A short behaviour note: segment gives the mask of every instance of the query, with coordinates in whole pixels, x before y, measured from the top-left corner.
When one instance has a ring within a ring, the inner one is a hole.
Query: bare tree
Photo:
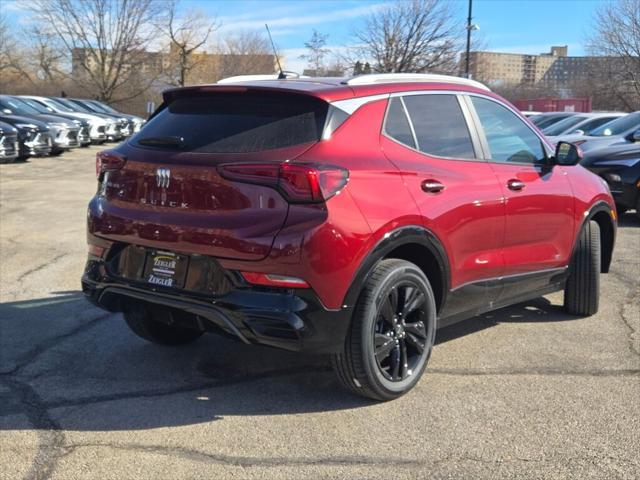
[[[179,86],[184,86],[190,72],[203,62],[204,56],[196,54],[207,42],[210,36],[218,26],[215,21],[202,12],[195,10],[191,10],[181,17],[177,17],[177,8],[178,0],[172,0],[169,5],[166,21],[161,24],[161,28],[170,40],[170,48],[168,73],[170,77],[169,83]]]
[[[640,108],[640,0],[619,0],[615,2],[609,1],[597,9],[594,18],[593,34],[589,42],[589,50],[596,55],[610,57],[609,61],[602,64],[610,67],[596,73],[596,77],[602,77],[600,82],[603,88],[613,92],[628,109]]]
[[[109,102],[136,97],[148,89],[161,72],[161,57],[147,50],[150,45],[157,37],[156,25],[164,4],[153,0],[30,0],[30,6],[39,25],[51,28],[54,36],[60,44],[67,58],[71,58],[73,81],[101,99]]]
[[[370,15],[362,28],[355,31],[355,39],[362,46],[355,48],[355,55],[350,55],[353,59],[373,61],[372,67],[375,72],[437,72],[450,73],[456,71],[459,33],[459,25],[454,21],[454,17],[450,4],[442,0],[408,0],[397,1]]]
[[[4,91],[5,89],[17,80],[27,80],[30,84],[34,83],[26,65],[24,52],[22,47],[11,28],[5,16],[0,11],[0,85]]]
[[[55,33],[40,27],[31,26],[26,29],[24,35],[31,41],[31,46],[27,55],[27,61],[34,76],[38,80],[44,81],[52,84],[59,83],[65,75],[62,64],[65,60],[65,53],[57,40]]]
[[[249,74],[271,74],[275,72],[275,65],[276,61],[269,42],[265,36],[253,31],[242,31],[233,35],[227,36],[218,48],[218,53],[220,53],[220,63],[218,71],[218,78],[222,78],[231,76]]]
[[[329,35],[327,34],[323,34],[314,29],[312,36],[304,45],[308,53],[300,56],[299,58],[308,61],[309,69],[314,72],[313,76],[322,76],[326,70],[325,63],[325,57],[330,54],[330,50],[326,48],[327,39]]]

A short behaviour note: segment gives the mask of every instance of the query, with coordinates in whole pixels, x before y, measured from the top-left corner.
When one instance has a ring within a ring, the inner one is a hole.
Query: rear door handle
[[[525,183],[517,179],[510,179],[507,184],[507,186],[510,190],[517,191],[524,189],[525,185]]]
[[[437,180],[430,179],[428,180],[424,180],[421,185],[421,187],[424,192],[431,193],[438,193],[444,190],[445,186]]]

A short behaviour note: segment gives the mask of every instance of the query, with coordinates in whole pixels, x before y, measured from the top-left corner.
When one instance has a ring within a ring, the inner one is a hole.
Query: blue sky
[[[353,43],[352,32],[368,14],[385,4],[382,0],[225,0],[221,1],[205,0],[183,0],[183,8],[196,8],[217,16],[223,25],[223,32],[241,29],[256,29],[263,31],[265,22],[269,23],[277,46],[285,56],[288,69],[301,70],[305,62],[297,57],[304,52],[303,44],[311,35],[313,27],[323,33],[329,34],[328,45],[337,49]],[[585,55],[584,45],[589,29],[593,12],[601,2],[597,0],[474,0],[473,9],[474,22],[480,25],[480,34],[490,50],[524,53],[540,53],[548,50],[550,45],[568,45],[570,54]],[[452,0],[453,7],[463,21],[467,14],[467,0]]]
[[[329,35],[328,46],[337,50],[353,43],[352,32],[368,14],[384,5],[384,0],[182,0],[181,9],[193,8],[217,17],[223,26],[219,35],[240,30],[256,30],[263,32],[265,22],[269,24],[277,46],[286,59],[286,68],[300,72],[306,62],[298,58],[304,51],[303,43],[311,36],[313,28]],[[548,50],[550,45],[568,45],[570,55],[583,55],[593,12],[602,1],[596,0],[474,0],[474,22],[480,25],[480,33],[489,50],[523,53],[540,53]],[[19,0],[0,0],[0,8],[10,16],[25,16]],[[452,0],[452,5],[462,21],[467,17],[467,0]]]

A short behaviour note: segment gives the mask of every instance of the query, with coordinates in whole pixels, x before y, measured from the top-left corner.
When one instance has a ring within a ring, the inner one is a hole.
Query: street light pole
[[[465,74],[466,78],[470,78],[470,57],[469,59],[470,53],[471,44],[472,16],[472,0],[469,0],[468,5],[468,10],[467,27],[466,25],[467,33],[466,45],[465,66]]]

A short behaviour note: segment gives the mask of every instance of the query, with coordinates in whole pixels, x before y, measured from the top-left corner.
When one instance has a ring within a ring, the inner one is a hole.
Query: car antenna
[[[279,80],[287,78],[281,66],[278,54],[269,29],[268,24],[265,23],[265,25],[271,45],[273,49],[276,60],[278,66],[279,72],[278,78]]]

